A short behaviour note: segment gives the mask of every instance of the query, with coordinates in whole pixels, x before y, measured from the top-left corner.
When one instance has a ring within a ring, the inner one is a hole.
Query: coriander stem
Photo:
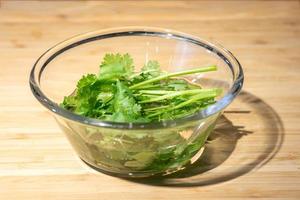
[[[129,87],[131,89],[136,89],[140,87],[141,86],[158,81],[168,78],[185,75],[198,73],[203,72],[215,71],[217,70],[217,66],[216,65],[212,65],[207,67],[199,68],[191,70],[176,72],[163,75],[147,80],[136,84]]]
[[[149,84],[151,85],[142,85],[144,86],[137,88],[140,89],[144,89],[142,90],[147,89],[151,89],[160,88],[160,85],[156,84],[158,85],[153,85]]]
[[[147,108],[143,110],[147,112],[148,111],[153,111],[166,108],[170,107],[168,104],[167,106],[163,106],[148,108]]]
[[[171,93],[166,94],[161,96],[155,97],[154,98],[138,102],[141,103],[149,103],[159,101],[166,99],[168,99],[173,98],[177,96],[187,95],[198,94],[196,93],[204,94],[214,92],[218,89],[216,88],[212,88],[214,89],[196,89],[180,91],[175,91]]]
[[[181,108],[185,106],[193,103],[199,100],[207,98],[212,98],[217,96],[223,91],[219,88],[218,88],[214,90],[215,91],[199,94],[195,95],[190,99],[184,102],[180,103],[177,105],[168,109],[155,113],[148,115],[148,117],[153,117],[161,114],[172,110]]]
[[[178,109],[183,107],[194,102],[195,101],[206,98],[212,98],[217,96],[222,92],[218,87],[218,89],[211,93],[201,94],[196,95],[190,99],[177,105],[172,108],[173,109]]]
[[[168,94],[176,91],[161,90],[139,90],[138,92],[142,94]]]

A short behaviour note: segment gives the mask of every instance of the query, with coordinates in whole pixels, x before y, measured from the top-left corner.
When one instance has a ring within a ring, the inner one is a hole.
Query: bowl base
[[[99,172],[103,173],[107,175],[118,177],[125,178],[143,178],[152,176],[157,175],[161,175],[161,176],[165,173],[159,172],[158,173],[152,172],[143,172],[123,173],[111,171],[104,169],[99,168],[80,157],[79,157],[86,165]]]
[[[177,168],[171,169],[173,170],[168,170],[160,172],[146,171],[142,172],[136,172],[138,171],[132,172],[118,172],[106,169],[103,169],[98,166],[93,165],[95,164],[90,163],[82,158],[80,157],[79,157],[84,163],[93,169],[99,172],[103,173],[107,175],[124,178],[143,178],[155,176],[160,176],[160,177],[172,174],[178,171],[185,169],[185,167],[187,164]],[[192,164],[201,157],[202,154],[205,146],[203,146],[198,152],[198,153],[193,156],[190,161],[190,164]]]

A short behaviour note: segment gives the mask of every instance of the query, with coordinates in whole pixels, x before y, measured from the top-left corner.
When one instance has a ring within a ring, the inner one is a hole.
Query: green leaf
[[[100,92],[97,97],[97,101],[98,100],[104,103],[104,104],[111,100],[113,97],[113,93],[111,92]]]
[[[138,120],[140,118],[142,118],[141,113],[141,106],[137,104],[135,100],[133,95],[127,86],[125,86],[122,82],[118,81],[117,80],[116,87],[116,92],[114,96],[113,106],[114,112],[112,116],[112,120],[118,122],[134,122]]]
[[[63,102],[59,105],[68,110],[74,110],[76,108],[77,104],[77,102],[74,96],[65,96]]]
[[[147,79],[148,79],[156,77],[162,75],[163,73],[160,68],[160,66],[158,62],[153,60],[148,61],[146,64],[145,64],[141,70],[142,73],[146,80]]]
[[[125,162],[125,166],[127,166],[133,168],[141,169],[145,168],[149,165],[151,164],[155,157],[156,153],[154,152],[140,152],[131,157],[134,160]]]
[[[95,81],[96,83],[97,78],[96,75],[92,74],[86,74],[88,75],[84,75],[78,82],[77,85],[77,89],[79,90],[87,86],[89,86],[93,84]]]
[[[95,105],[97,95],[99,92],[93,89],[92,86],[97,80],[97,77],[93,74],[89,74],[85,76],[84,76],[78,81],[77,86],[76,93],[74,99],[76,99],[77,103],[76,102],[76,107],[74,111],[77,114],[88,116],[88,115],[92,114],[94,105]]]
[[[177,78],[184,75],[213,71],[218,68],[214,65],[202,68],[196,68],[191,70],[169,73],[162,71],[158,62],[153,60],[148,62],[144,65],[139,73],[134,73],[133,61],[129,54],[122,54],[106,54],[100,66],[100,70],[98,76],[91,74],[84,75],[78,82],[75,90],[71,95],[64,97],[63,101],[60,106],[79,115],[109,121],[131,123],[162,121],[183,118],[193,114],[216,102],[215,98],[222,93],[220,88],[202,89],[199,85],[193,84],[183,78]],[[84,155],[88,156],[89,160],[93,161],[98,164],[111,168],[126,170],[149,170],[154,171],[165,170],[171,168],[177,169],[188,162],[193,155],[202,147],[210,131],[203,132],[195,140],[189,140],[183,137],[181,133],[188,130],[192,131],[197,126],[198,120],[169,128],[150,130],[143,129],[126,131],[118,129],[113,129],[89,127],[84,131],[80,130],[73,131],[73,134],[78,132],[78,137],[72,137],[75,144],[79,143],[78,150]],[[81,141],[83,137],[85,142]]]
[[[122,55],[118,53],[116,54],[106,54],[100,66],[100,72],[98,76],[100,80],[115,81],[119,79],[126,78],[127,78],[132,75],[134,70],[133,61],[129,54],[126,54]]]

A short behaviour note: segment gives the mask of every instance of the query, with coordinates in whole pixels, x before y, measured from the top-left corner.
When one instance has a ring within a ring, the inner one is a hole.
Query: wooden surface
[[[1,1],[0,16],[0,200],[17,199],[99,199],[103,200],[124,199],[175,199],[179,200],[190,199],[250,199],[254,198],[267,199],[300,199],[300,90],[300,10],[299,1],[163,1],[128,1],[61,2]],[[245,84],[244,91],[228,109],[212,136],[213,140],[209,143],[203,159],[195,166],[186,171],[162,180],[157,179],[143,180],[126,180],[108,176],[94,171],[83,164],[76,156],[71,147],[51,116],[33,97],[28,86],[29,71],[37,57],[49,47],[70,36],[97,29],[129,25],[140,25],[164,27],[186,32],[218,42],[232,51],[243,65],[245,72]]]

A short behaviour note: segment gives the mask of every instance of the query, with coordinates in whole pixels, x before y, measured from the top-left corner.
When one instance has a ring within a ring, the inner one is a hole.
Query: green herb
[[[61,104],[62,107],[75,113],[84,116],[103,120],[119,122],[143,122],[160,121],[174,119],[190,115],[214,103],[214,98],[220,94],[221,90],[217,88],[207,89],[202,89],[199,85],[191,84],[187,80],[178,78],[186,75],[207,72],[217,70],[216,66],[212,66],[197,68],[191,70],[169,73],[162,71],[157,61],[148,61],[142,68],[140,72],[134,73],[133,59],[128,54],[106,54],[100,66],[99,75],[90,74],[83,76],[78,82],[76,90],[70,96],[66,96]],[[163,111],[158,108],[164,109]]]
[[[148,84],[159,81],[173,77],[176,77],[185,75],[198,73],[202,72],[215,71],[217,69],[216,66],[210,66],[208,67],[199,68],[191,70],[190,70],[179,72],[171,73],[159,76],[154,78],[148,79],[146,79],[146,80],[131,86],[130,85],[130,89],[136,89]]]
[[[98,76],[99,80],[115,81],[119,79],[129,78],[128,77],[133,74],[134,67],[132,58],[127,54],[122,55],[120,54],[106,54],[100,66],[100,72]]]
[[[100,66],[99,75],[89,74],[83,76],[78,82],[76,88],[73,93],[65,97],[60,106],[79,115],[102,120],[117,122],[139,123],[161,121],[176,119],[186,117],[216,102],[215,98],[222,93],[221,88],[202,88],[199,85],[191,83],[184,78],[185,75],[207,72],[217,70],[216,66],[212,66],[197,68],[191,70],[169,73],[162,71],[157,61],[149,61],[143,66],[139,72],[134,72],[133,60],[129,54],[106,54]],[[172,168],[176,169],[189,161],[189,160],[203,145],[213,125],[208,128],[196,138],[192,140],[188,140],[180,134],[187,132],[193,132],[198,122],[192,121],[183,125],[164,129],[157,129],[152,135],[151,130],[129,130],[128,133],[124,130],[89,127],[82,127],[69,124],[69,128],[63,127],[70,135],[78,151],[84,157],[94,164],[104,165],[107,167],[133,171],[159,171]]]

